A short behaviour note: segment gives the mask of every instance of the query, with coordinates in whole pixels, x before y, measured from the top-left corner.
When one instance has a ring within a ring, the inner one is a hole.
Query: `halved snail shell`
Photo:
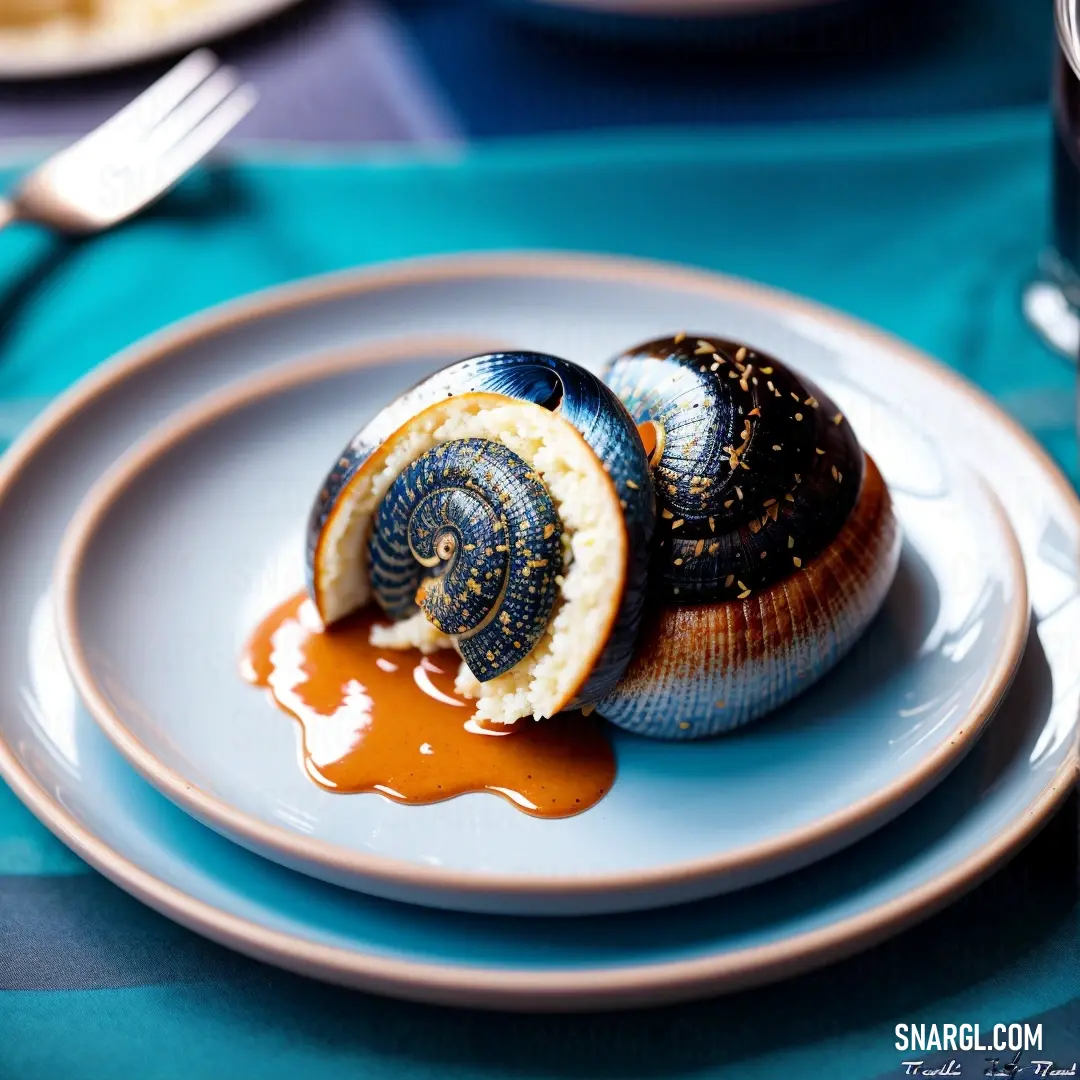
[[[634,657],[623,679],[597,706],[610,721],[637,733],[664,738],[698,738],[730,730],[780,706],[820,678],[850,649],[882,604],[899,565],[900,536],[888,491],[874,463],[863,452],[845,418],[821,390],[774,359],[733,341],[681,335],[638,345],[609,364],[606,377],[639,426],[650,454],[659,513],[649,580],[653,599]]]
[[[542,354],[517,352],[474,357],[437,372],[381,411],[343,450],[316,499],[309,522],[307,562],[309,590],[324,623],[334,623],[374,598],[396,623],[380,632],[379,643],[389,647],[457,647],[465,663],[458,679],[458,690],[477,698],[477,717],[506,723],[594,703],[612,689],[630,661],[642,611],[655,510],[650,466],[633,422],[614,394],[595,376],[573,363]]]

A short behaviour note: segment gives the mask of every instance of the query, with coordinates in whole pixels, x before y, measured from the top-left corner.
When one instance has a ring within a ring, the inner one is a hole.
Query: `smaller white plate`
[[[239,679],[238,658],[243,640],[266,612],[301,586],[303,524],[326,467],[364,418],[438,362],[465,355],[460,342],[411,347],[405,343],[277,368],[192,406],[123,458],[92,490],[69,529],[60,557],[57,593],[60,638],[81,696],[111,739],[148,780],[196,817],[260,854],[317,877],[376,895],[451,908],[517,914],[574,914],[646,908],[725,892],[787,873],[853,842],[909,807],[969,750],[1003,696],[1021,655],[1029,617],[1022,557],[1006,517],[982,481],[951,462],[948,450],[865,388],[830,382],[828,370],[809,372],[843,409],[888,480],[906,541],[899,576],[880,618],[837,670],[789,707],[735,735],[687,745],[615,734],[618,773],[613,789],[597,806],[569,820],[529,818],[491,794],[468,795],[431,806],[401,806],[378,795],[337,796],[313,785],[297,761],[298,727]]]

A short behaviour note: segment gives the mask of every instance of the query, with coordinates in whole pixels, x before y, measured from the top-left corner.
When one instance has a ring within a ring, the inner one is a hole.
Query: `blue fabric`
[[[469,134],[482,137],[609,127],[916,117],[1038,102],[1046,99],[1054,37],[1051,0],[839,0],[795,12],[756,18],[664,21],[584,13],[579,9],[531,0],[396,0],[394,7],[410,31],[426,65]]]
[[[215,301],[296,276],[399,256],[471,248],[565,247],[663,257],[757,278],[838,306],[906,337],[976,380],[1023,418],[1076,480],[1075,372],[1039,345],[1022,322],[1017,300],[1043,239],[1047,201],[1048,127],[1042,108],[930,123],[567,138],[501,143],[431,160],[283,164],[236,162],[198,176],[151,214],[115,233],[70,246],[30,232],[0,238],[0,408],[41,400],[140,335]],[[1063,1011],[1080,1000],[1080,896],[1076,873],[1077,810],[1075,797],[1015,862],[950,910],[861,957],[774,987],[690,1006],[589,1018],[502,1017],[400,1004],[310,983],[234,956],[166,922],[91,873],[0,789],[0,1072],[0,1077],[143,1078],[340,1076],[384,1077],[701,1076],[720,1078],[901,1075],[891,1027],[899,1020],[1020,1020],[1044,1015],[1053,1054],[1080,1056]]]

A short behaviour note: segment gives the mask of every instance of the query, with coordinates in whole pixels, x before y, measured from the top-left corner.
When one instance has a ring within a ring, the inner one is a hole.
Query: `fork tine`
[[[190,133],[230,96],[240,86],[240,77],[233,68],[223,67],[216,71],[145,135],[140,145],[131,147],[131,153],[138,158],[145,156],[161,157]]]
[[[258,97],[256,90],[250,84],[242,84],[177,139],[159,156],[147,163],[140,191],[146,202],[158,197],[212,151],[256,104]]]
[[[208,49],[200,49],[190,54],[124,108],[70,147],[65,153],[77,150],[106,151],[119,140],[137,138],[152,130],[220,67],[217,57]]]

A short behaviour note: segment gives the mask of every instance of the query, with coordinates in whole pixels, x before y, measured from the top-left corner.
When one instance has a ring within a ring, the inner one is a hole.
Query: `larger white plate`
[[[642,263],[530,254],[480,256],[414,263],[317,281],[252,299],[179,326],[89,378],[49,411],[0,465],[0,591],[5,597],[6,632],[0,640],[0,770],[22,799],[71,847],[125,888],[185,924],[253,955],[314,975],[406,996],[498,1007],[591,1007],[675,998],[763,981],[849,953],[927,914],[979,880],[1028,837],[1066,795],[1075,776],[1075,743],[1080,687],[1075,645],[1080,636],[1080,510],[1075,495],[1032,440],[972,388],[893,339],[807,303],[705,274]],[[495,919],[413,908],[357,895],[284,870],[223,840],[172,806],[129,769],[79,705],[58,654],[48,582],[66,520],[100,472],[165,416],[211,390],[279,361],[393,336],[406,309],[414,332],[502,336],[598,362],[625,341],[674,324],[719,326],[805,366],[829,362],[878,372],[899,408],[955,435],[957,452],[991,476],[1025,551],[1034,621],[1016,686],[982,740],[944,785],[868,841],[779,882],[674,910],[604,918]]]

